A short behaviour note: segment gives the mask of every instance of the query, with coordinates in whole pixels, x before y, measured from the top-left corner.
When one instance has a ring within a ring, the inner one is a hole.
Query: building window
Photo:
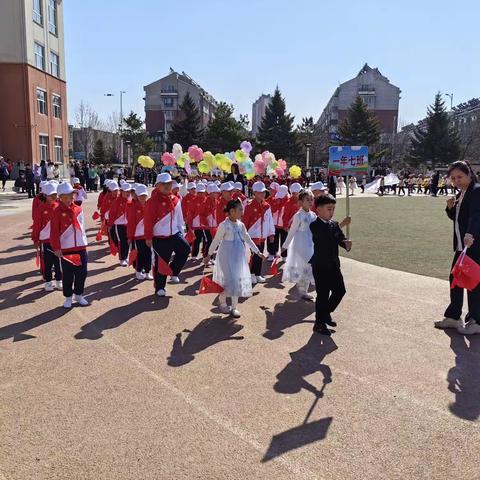
[[[48,20],[49,30],[52,34],[57,35],[57,5],[56,0],[48,0]]]
[[[167,107],[173,107],[174,105],[174,99],[172,98],[165,98],[164,101],[164,106]]]
[[[42,4],[42,0],[33,0],[33,20],[37,23],[43,26]]]
[[[35,66],[40,69],[45,71],[45,64],[44,47],[41,45],[37,43],[34,44],[35,60]]]
[[[46,91],[39,89],[37,89],[37,109],[38,113],[46,115],[48,114],[47,107],[47,95]]]
[[[53,95],[52,99],[52,103],[53,109],[52,107],[53,112],[53,116],[56,118],[62,118],[61,105],[61,97],[57,95]]]
[[[165,118],[168,119],[172,120],[174,118],[175,112],[170,110],[171,111],[164,111]]]
[[[51,50],[50,55],[50,73],[54,76],[59,77],[59,56],[53,52]]]
[[[40,135],[39,138],[40,157],[40,161],[45,160],[43,161],[48,162],[49,158],[49,151],[48,140],[49,140],[48,136],[42,135]]]
[[[63,163],[63,145],[62,138],[55,138],[54,141],[54,150],[55,156],[54,156],[56,164],[57,163]]]

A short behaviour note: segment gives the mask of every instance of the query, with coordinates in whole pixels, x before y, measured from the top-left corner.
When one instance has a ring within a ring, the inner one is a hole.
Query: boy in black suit
[[[331,319],[331,314],[337,308],[346,292],[343,278],[340,267],[338,246],[350,251],[352,246],[352,241],[347,239],[339,226],[338,222],[332,220],[335,211],[336,199],[330,195],[315,198],[315,204],[317,219],[309,225],[312,233],[314,246],[314,253],[309,263],[311,264],[316,287],[316,318],[313,330],[318,333],[326,335],[332,335],[327,326],[335,327],[336,323]]]

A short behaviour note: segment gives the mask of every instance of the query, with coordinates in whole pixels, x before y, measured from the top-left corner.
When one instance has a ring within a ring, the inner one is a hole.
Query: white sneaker
[[[253,274],[251,274],[251,279],[252,285],[256,285],[257,283],[257,277]]]
[[[56,289],[61,290],[63,289],[63,283],[60,279],[60,281],[56,281]]]
[[[456,329],[463,326],[463,324],[462,319],[457,320],[450,318],[446,317],[442,320],[434,323],[435,328],[442,329],[447,329],[451,328]]]
[[[209,266],[211,266],[215,265],[215,261],[214,260],[210,260],[208,263]]]
[[[238,311],[240,310],[234,309],[231,311],[231,315],[235,318],[240,318],[241,316],[240,312]]]
[[[180,280],[178,276],[174,276],[170,277],[170,283],[172,284],[176,284],[180,283]]]
[[[159,289],[156,293],[157,296],[161,297],[165,297],[166,293],[167,292],[163,289]]]
[[[257,276],[256,278],[258,283],[265,283],[266,281],[266,279],[262,276]]]
[[[72,297],[65,297],[65,302],[64,300],[63,308],[69,309],[72,308]]]
[[[231,308],[226,304],[220,304],[219,308],[220,308],[221,313],[225,314],[229,314],[231,310]]]
[[[267,260],[267,261],[272,262],[274,259],[275,258],[274,255],[270,254],[269,253]]]
[[[136,272],[136,279],[140,281],[146,280],[145,279],[146,277],[144,273],[140,272]]]
[[[81,306],[88,306],[89,304],[89,302],[85,299],[83,295],[74,295],[74,300]]]
[[[153,280],[154,278],[152,274],[152,272],[151,274],[150,272],[146,274],[145,278],[148,280]]]
[[[478,324],[475,320],[471,320],[465,324],[465,326],[460,325],[457,329],[458,333],[465,335],[469,335],[480,334],[480,324]]]
[[[128,266],[128,261],[126,260],[120,260],[119,264],[121,265],[119,266],[126,267]]]
[[[44,286],[44,290],[48,292],[54,291],[54,287],[52,282],[46,282]]]

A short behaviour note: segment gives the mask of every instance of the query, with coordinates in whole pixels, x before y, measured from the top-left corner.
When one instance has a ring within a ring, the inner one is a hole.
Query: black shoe
[[[313,327],[313,331],[320,334],[324,335],[331,336],[331,332],[324,323],[323,325],[316,325]]]
[[[330,318],[325,321],[326,325],[333,327],[336,327],[337,325],[337,323],[330,317],[328,317]]]

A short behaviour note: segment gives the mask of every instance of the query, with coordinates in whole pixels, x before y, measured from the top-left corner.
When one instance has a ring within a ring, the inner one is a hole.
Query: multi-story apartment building
[[[213,117],[217,103],[215,99],[190,77],[185,72],[179,73],[170,68],[170,73],[166,76],[148,85],[144,86],[145,95],[144,99],[145,103],[145,115],[146,130],[155,138],[158,143],[162,143],[165,139],[165,131],[167,139],[173,122],[180,117],[181,113],[180,108],[185,96],[189,93],[198,108],[200,115],[202,128],[204,128]]]
[[[68,160],[68,138],[63,16],[62,0],[2,0],[0,7],[0,101],[1,108],[0,121],[0,154],[16,163],[21,162],[27,164],[38,163],[42,160],[63,163]]]
[[[263,117],[264,117],[267,105],[270,103],[272,98],[271,95],[261,93],[263,94],[252,104],[252,132],[253,136],[257,135]]]
[[[323,111],[317,123],[316,127],[322,131],[330,133],[331,137],[335,137],[338,126],[347,115],[349,108],[357,96],[361,97],[368,108],[375,113],[380,122],[383,134],[382,143],[386,144],[391,143],[393,137],[397,130],[399,103],[401,90],[390,82],[377,68],[372,68],[366,63],[355,77],[341,84],[336,90]]]
[[[118,156],[120,138],[118,134],[113,132],[85,127],[82,128],[69,125],[69,148],[71,156],[76,160],[89,160],[94,151],[97,140],[101,140],[102,141],[105,152],[111,150]]]

